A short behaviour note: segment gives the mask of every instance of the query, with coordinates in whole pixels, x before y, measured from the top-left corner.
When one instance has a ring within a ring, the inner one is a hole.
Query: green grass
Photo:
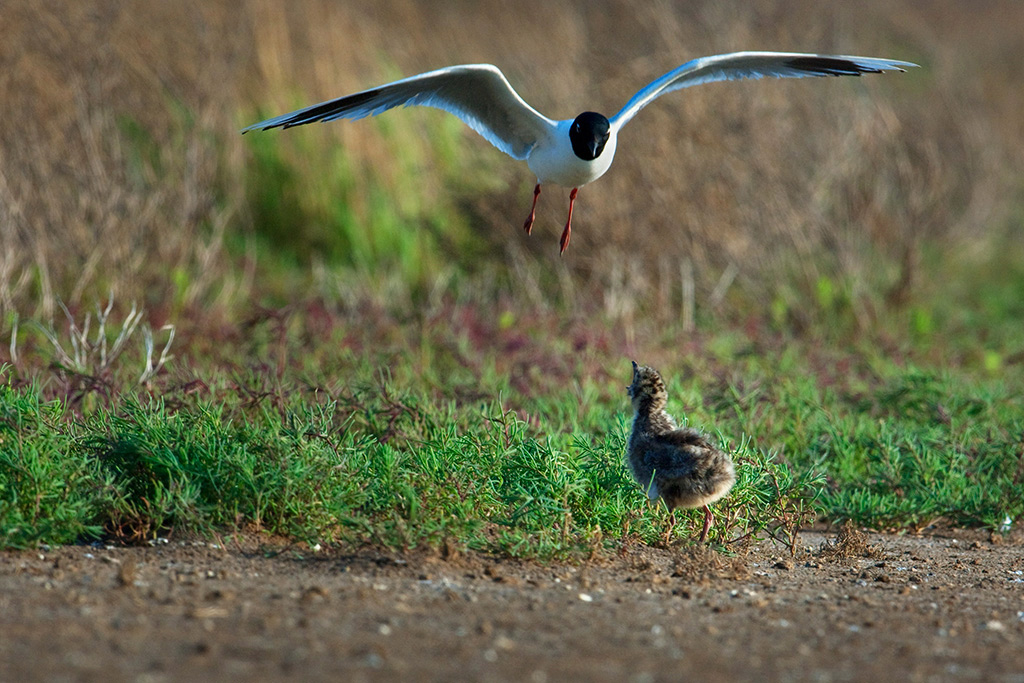
[[[456,341],[447,321],[404,332],[420,340],[421,349],[399,335],[357,354],[336,336],[312,342],[262,336],[255,327],[246,357],[277,357],[288,366],[205,371],[199,397],[172,385],[151,393],[129,388],[90,402],[73,393],[63,400],[46,400],[54,387],[8,380],[0,392],[0,545],[18,547],[102,537],[138,542],[159,535],[257,529],[320,545],[368,543],[403,548],[446,543],[503,554],[544,557],[613,549],[632,542],[659,543],[667,521],[663,508],[651,507],[622,464],[630,417],[624,389],[629,363],[594,350],[578,350],[574,364],[514,382],[519,359],[499,353],[502,332],[466,366],[467,345]],[[918,528],[937,522],[994,529],[1024,513],[1019,491],[1024,473],[1024,399],[1011,380],[924,370],[865,355],[833,357],[809,344],[752,350],[730,331],[704,340],[705,351],[663,367],[669,380],[670,412],[717,436],[734,454],[740,478],[732,493],[717,506],[712,542],[727,545],[767,534],[789,543],[796,528],[816,518],[891,529]],[[566,353],[556,329],[536,352],[540,359]],[[676,526],[684,540],[700,521],[692,510]]]
[[[999,528],[1007,517],[1017,521],[1024,512],[1024,504],[1017,493],[1024,478],[1024,450],[1019,437],[1024,431],[1024,396],[1000,380],[965,382],[963,377],[900,367],[862,388],[823,389],[810,377],[757,373],[745,378],[741,389],[731,384],[718,403],[718,409],[736,413],[736,428],[778,445],[788,464],[798,472],[812,468],[827,474],[828,482],[818,502],[823,516],[832,521],[849,520],[877,528],[919,528],[940,521],[957,526]]]
[[[101,511],[112,503],[112,482],[97,462],[76,457],[74,446],[77,440],[75,425],[67,421],[64,408],[59,401],[43,401],[36,391],[16,390],[5,384],[0,386],[0,546],[22,547],[37,542],[67,543],[82,538],[96,537],[102,533]]]
[[[552,433],[543,435],[493,400],[462,406],[381,385],[369,385],[336,399],[319,392],[255,402],[242,391],[235,400],[203,401],[172,409],[162,400],[126,396],[113,410],[99,409],[85,419],[68,419],[59,402],[40,403],[36,387],[2,388],[0,411],[18,417],[8,433],[18,439],[0,458],[0,545],[23,546],[36,542],[66,542],[102,535],[128,541],[146,540],[158,534],[256,528],[315,543],[373,543],[406,548],[444,542],[516,555],[550,556],[587,548],[610,547],[632,537],[655,543],[663,529],[664,512],[650,510],[622,464],[627,418],[613,410],[599,410],[596,432],[585,434],[548,425]],[[737,451],[745,466],[714,538],[720,542],[777,526],[779,513],[801,513],[814,492],[807,477],[798,478],[747,444]]]

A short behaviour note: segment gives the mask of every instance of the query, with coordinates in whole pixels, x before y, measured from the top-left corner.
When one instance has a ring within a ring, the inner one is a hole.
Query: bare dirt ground
[[[800,553],[765,544],[731,557],[703,550],[636,548],[610,558],[546,565],[455,553],[388,554],[372,550],[343,554],[260,544],[253,537],[223,543],[173,541],[148,548],[82,546],[0,554],[0,680],[466,680],[587,681],[752,680],[876,681],[959,680],[1024,681],[1024,543],[965,531],[918,536],[803,534]]]

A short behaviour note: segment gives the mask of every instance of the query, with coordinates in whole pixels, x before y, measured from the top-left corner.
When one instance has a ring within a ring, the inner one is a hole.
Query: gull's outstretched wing
[[[421,74],[364,91],[321,103],[248,126],[242,132],[280,127],[285,128],[314,122],[341,119],[356,119],[379,114],[395,107],[417,105],[438,108],[455,115],[499,149],[516,159],[525,159],[537,141],[554,133],[555,123],[537,112],[518,95],[498,68],[491,64],[453,66]]]
[[[664,75],[646,86],[634,95],[626,105],[610,120],[613,126],[620,127],[630,120],[638,111],[661,95],[690,86],[717,81],[747,79],[759,79],[763,77],[790,78],[829,76],[858,76],[864,73],[879,73],[885,71],[905,71],[907,67],[919,66],[909,62],[893,60],[852,56],[773,52],[738,52],[699,58],[686,63]]]

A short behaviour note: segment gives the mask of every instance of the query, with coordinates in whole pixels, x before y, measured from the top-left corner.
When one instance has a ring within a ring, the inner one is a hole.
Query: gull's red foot
[[[570,193],[570,201],[567,221],[560,239],[560,254],[564,253],[570,241],[571,229],[571,224],[574,202],[579,188],[573,188]]]
[[[535,212],[538,199],[541,189],[541,185],[538,183],[535,187],[534,192],[534,196],[530,214],[524,223],[523,227],[528,236],[531,232],[535,219]]]

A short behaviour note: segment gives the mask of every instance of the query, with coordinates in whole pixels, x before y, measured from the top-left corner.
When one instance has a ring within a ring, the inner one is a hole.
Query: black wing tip
[[[903,72],[907,70],[898,65],[892,64],[886,69],[860,64],[853,60],[833,57],[811,56],[796,57],[786,61],[786,66],[814,75],[827,76],[859,76],[866,73],[870,74],[893,70]]]
[[[323,117],[299,117],[268,125],[261,125],[257,124],[242,130],[242,134],[252,131],[267,131],[278,128],[282,130],[314,122],[321,121]]]
[[[242,134],[254,130],[266,131],[276,128],[286,129],[297,126],[321,121],[330,116],[340,114],[357,107],[376,97],[380,93],[380,89],[373,89],[321,103],[296,112],[284,119],[269,125],[255,124],[242,130]]]
[[[240,132],[243,135],[250,132],[257,131],[265,131],[270,130],[277,127],[282,124],[264,125],[257,123],[259,124],[254,124],[242,129]]]

